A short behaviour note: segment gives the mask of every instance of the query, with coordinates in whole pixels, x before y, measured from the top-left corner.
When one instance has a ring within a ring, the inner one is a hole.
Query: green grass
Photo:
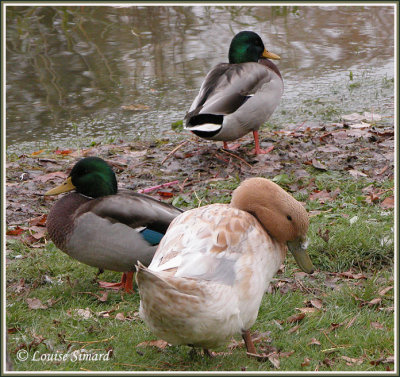
[[[272,346],[279,352],[294,352],[289,356],[280,358],[280,371],[384,371],[394,365],[373,362],[394,354],[394,325],[393,312],[386,309],[393,306],[393,288],[381,297],[380,290],[393,285],[393,211],[380,208],[379,203],[367,204],[362,189],[371,184],[383,190],[393,188],[393,181],[371,183],[362,179],[355,180],[339,172],[321,173],[310,167],[311,176],[300,181],[289,175],[276,176],[274,180],[288,190],[295,184],[306,187],[313,181],[313,189],[333,191],[341,188],[335,199],[322,203],[309,199],[310,192],[293,193],[296,198],[306,203],[306,207],[310,213],[309,253],[318,271],[312,276],[302,277],[295,274],[298,270],[292,257],[288,255],[284,272],[278,274],[272,285],[272,291],[264,296],[257,320],[252,330],[270,333],[257,347],[261,351]],[[139,296],[110,292],[105,303],[87,292],[99,294],[100,289],[94,281],[96,269],[84,265],[70,258],[60,251],[50,241],[44,248],[31,248],[18,241],[9,241],[7,245],[10,262],[7,268],[7,327],[9,331],[9,347],[15,370],[40,370],[180,371],[275,371],[270,361],[261,362],[247,357],[244,348],[229,350],[226,346],[214,351],[229,352],[210,358],[189,354],[190,348],[185,346],[173,346],[162,349],[148,346],[136,347],[139,343],[156,339],[137,315],[139,307]],[[174,204],[186,209],[217,202],[229,202],[232,190],[239,184],[237,177],[223,181],[211,181],[199,187],[196,192],[188,191],[174,198]],[[81,348],[103,355],[112,349],[112,357],[107,361],[33,361],[31,357],[55,352],[70,353]],[[322,308],[306,315],[299,323],[297,331],[287,332],[297,324],[284,322],[288,317],[299,312],[298,308],[305,308],[311,300],[317,298],[322,301]],[[26,298],[39,298],[46,306],[49,300],[60,300],[46,309],[29,309]],[[363,272],[368,279],[347,279],[336,274],[350,269],[355,273]],[[100,278],[107,281],[118,281],[120,274],[107,271]],[[17,359],[18,348],[29,350],[28,360],[23,362]],[[90,310],[90,318],[85,319],[77,314],[77,309]],[[96,313],[110,311],[108,319],[97,315]],[[342,357],[362,360],[360,364],[352,363]],[[115,319],[116,313],[123,313],[126,320]],[[329,229],[329,240],[325,240],[320,236]],[[377,305],[368,304],[372,299],[382,298]],[[333,276],[338,279],[333,285],[327,283]],[[321,345],[309,344],[314,337]],[[341,324],[331,332],[331,324]],[[17,289],[23,277],[24,287]],[[354,324],[346,327],[355,316]],[[393,193],[388,191],[381,199]]]

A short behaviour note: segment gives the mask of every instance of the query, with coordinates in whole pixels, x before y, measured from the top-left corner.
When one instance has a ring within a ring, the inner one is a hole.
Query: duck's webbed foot
[[[99,286],[103,288],[116,290],[120,290],[124,289],[126,293],[134,293],[133,288],[133,272],[131,271],[129,272],[123,273],[121,280],[121,282],[117,283],[113,283],[100,281],[98,282]]]

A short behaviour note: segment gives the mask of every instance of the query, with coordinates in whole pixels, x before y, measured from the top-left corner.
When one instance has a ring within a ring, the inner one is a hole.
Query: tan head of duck
[[[268,233],[272,237],[278,241],[287,244],[297,263],[302,270],[307,273],[313,273],[314,267],[305,249],[306,234],[309,226],[309,220],[307,212],[301,204],[279,186],[270,180],[263,178],[250,178],[243,182],[233,193],[231,202],[231,206],[248,212],[255,216],[260,223]]]

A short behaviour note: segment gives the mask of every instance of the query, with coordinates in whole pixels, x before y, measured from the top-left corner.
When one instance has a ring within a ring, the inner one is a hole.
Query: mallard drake
[[[185,129],[189,130],[198,136],[206,139],[224,141],[224,148],[229,149],[226,142],[237,139],[252,131],[254,137],[256,154],[268,153],[260,148],[258,131],[260,126],[267,121],[279,103],[283,92],[283,81],[278,67],[268,59],[280,59],[279,56],[266,50],[259,35],[250,31],[242,31],[234,36],[229,49],[229,63],[221,63],[215,66],[207,75],[198,94],[185,117]]]
[[[148,196],[128,191],[118,191],[116,177],[111,167],[103,159],[96,157],[88,157],[80,160],[75,164],[65,182],[53,189],[46,192],[45,195],[54,195],[73,190],[77,191],[64,196],[58,200],[51,209],[48,215],[46,224],[49,236],[56,246],[71,257],[90,266],[97,267],[101,270],[108,270],[124,272],[120,283],[99,282],[101,287],[119,289],[123,288],[127,291],[132,291],[134,265],[139,261],[146,265],[150,263],[160,240],[163,236],[172,220],[183,211],[168,204],[160,202]]]
[[[161,242],[148,268],[138,263],[136,278],[140,296],[140,315],[155,335],[174,345],[191,345],[208,349],[218,346],[236,334],[242,334],[249,353],[255,354],[256,350],[250,336],[249,330],[256,320],[263,295],[272,279],[284,260],[288,246],[301,269],[307,273],[313,273],[314,267],[305,249],[304,242],[309,223],[307,212],[299,202],[272,181],[262,178],[252,178],[245,181],[234,191],[230,205],[214,204],[187,211],[175,218]]]

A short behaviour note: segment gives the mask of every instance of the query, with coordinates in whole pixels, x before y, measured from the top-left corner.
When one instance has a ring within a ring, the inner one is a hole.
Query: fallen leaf
[[[274,352],[267,355],[267,357],[268,359],[274,367],[274,368],[278,369],[280,368],[280,364],[279,355],[276,353]]]
[[[68,176],[65,172],[59,171],[55,172],[54,172],[38,176],[34,178],[34,181],[38,181],[44,183],[48,181],[53,179],[58,178],[66,179]]]
[[[365,303],[370,306],[379,305],[381,303],[382,299],[380,298],[375,298],[368,302]]]
[[[334,359],[325,358],[323,361],[323,364],[327,365],[325,366],[330,366],[334,365]]]
[[[92,316],[91,312],[89,308],[85,308],[87,309],[74,309],[74,313],[76,313],[76,315],[85,318],[83,319],[88,319],[92,317]]]
[[[108,292],[106,291],[101,291],[99,292],[103,294],[101,296],[97,296],[99,301],[102,302],[106,302],[108,298]]]
[[[391,286],[388,286],[390,287],[387,287],[379,291],[378,294],[380,296],[385,296],[387,292],[388,292],[395,287]]]
[[[119,313],[117,313],[115,317],[115,319],[122,321],[126,320],[125,319],[125,317],[123,313],[121,312]]]
[[[305,357],[303,362],[301,364],[302,367],[309,366],[310,364],[310,359],[306,357]]]
[[[43,214],[43,215],[33,218],[29,220],[29,225],[34,226],[46,226],[47,214]]]
[[[362,358],[352,358],[342,355],[341,358],[346,361],[346,364],[350,366],[353,365],[359,365],[363,363],[364,359]]]
[[[353,113],[351,114],[341,115],[341,117],[343,120],[350,121],[361,121],[366,118],[362,115],[357,113]]]
[[[367,277],[363,274],[361,273],[355,274],[350,271],[345,271],[347,272],[343,272],[339,273],[340,276],[351,279],[366,279]]]
[[[347,329],[351,327],[354,323],[357,317],[358,317],[358,313],[357,315],[350,319],[348,323],[346,324],[345,329]]]
[[[322,309],[323,305],[322,301],[319,299],[311,299],[310,301],[311,305],[318,309]]]
[[[370,361],[370,364],[373,365],[378,365],[382,363],[384,364],[387,363],[394,363],[394,356],[391,356],[387,357],[382,357],[378,359]]]
[[[10,235],[15,236],[19,235],[25,231],[27,229],[22,228],[18,226],[13,229],[9,230],[6,231],[6,235]]]
[[[297,313],[299,314],[295,314],[287,318],[286,321],[288,323],[292,323],[300,321],[305,318],[305,313]]]
[[[148,341],[146,341],[141,343],[136,346],[136,347],[140,347],[144,346],[146,347],[150,346],[152,347],[156,347],[160,349],[164,349],[169,345],[168,342],[165,341],[161,339],[158,340]]]
[[[316,345],[321,346],[321,343],[315,338],[311,338],[310,342],[307,344],[312,345]]]
[[[40,299],[34,298],[27,298],[26,300],[28,304],[28,307],[33,310],[40,309],[47,309],[48,307],[42,303]]]
[[[372,328],[381,330],[385,330],[385,327],[381,324],[378,322],[371,322],[370,324]]]
[[[313,159],[312,162],[312,166],[317,169],[320,170],[322,170],[326,171],[329,169],[319,161],[315,159]]]
[[[21,330],[21,328],[19,327],[11,327],[13,328],[8,328],[7,331],[8,334],[12,334],[16,333],[16,332]]]
[[[384,166],[382,169],[381,169],[377,171],[377,175],[382,175],[389,167],[389,165]]]
[[[47,303],[48,307],[52,307],[53,306],[63,298],[61,297],[57,299],[53,299],[53,298],[47,300]]]
[[[54,152],[55,154],[66,155],[70,154],[74,152],[74,150],[55,150]]]
[[[330,233],[329,229],[327,229],[323,232],[322,233],[322,228],[319,228],[318,231],[318,235],[326,242],[328,242],[330,237],[329,238],[329,233]]]
[[[349,172],[349,174],[356,178],[359,177],[367,177],[367,174],[364,173],[355,169],[351,169],[347,171]]]
[[[332,201],[330,193],[326,190],[320,190],[322,191],[316,190],[309,196],[309,200],[320,200],[318,201],[322,204],[326,202],[327,201]]]
[[[365,123],[361,121],[361,123],[353,124],[350,125],[350,128],[356,129],[360,129],[367,128],[371,127],[371,125],[367,123]]]
[[[391,196],[386,198],[380,203],[381,208],[387,209],[391,209],[394,208],[394,196]]]
[[[295,326],[291,328],[286,332],[289,334],[293,333],[297,331],[299,329],[300,325],[295,325]]]
[[[39,150],[34,152],[30,155],[34,156],[42,153],[44,150]]]
[[[340,325],[341,327],[343,323],[331,323],[330,327],[327,330],[327,332],[330,332],[340,327]]]
[[[164,191],[157,191],[157,195],[158,194],[163,197],[168,198],[173,197],[173,193]]]
[[[382,118],[382,116],[378,114],[375,113],[365,112],[363,114],[365,120],[372,122],[380,121]]]
[[[393,312],[394,311],[394,307],[392,306],[390,307],[383,307],[378,309],[381,311]]]

